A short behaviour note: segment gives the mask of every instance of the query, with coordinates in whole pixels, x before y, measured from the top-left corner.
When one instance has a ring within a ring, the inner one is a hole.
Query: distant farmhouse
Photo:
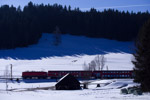
[[[59,80],[57,84],[55,86],[56,90],[76,90],[81,89],[80,84],[80,82],[72,75],[68,73],[69,74],[67,74]]]

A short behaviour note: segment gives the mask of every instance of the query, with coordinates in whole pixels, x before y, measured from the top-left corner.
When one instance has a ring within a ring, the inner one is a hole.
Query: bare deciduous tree
[[[101,69],[102,71],[104,67],[106,62],[106,57],[105,59],[104,55],[101,55],[100,64],[101,62]]]
[[[88,70],[92,71],[99,70],[103,70],[104,67],[106,62],[106,57],[105,59],[104,55],[100,55],[102,56],[98,55],[94,58],[95,59],[91,61],[88,65],[84,62],[83,66],[84,70]]]
[[[96,69],[96,63],[93,59],[90,63],[90,65],[89,65],[92,71],[95,71]]]
[[[84,70],[89,70],[89,66],[85,63],[87,62],[84,62],[83,67]]]
[[[94,60],[96,63],[97,70],[103,70],[104,67],[106,62],[106,57],[105,59],[104,55],[99,56],[101,55],[97,55]]]
[[[100,70],[101,68],[101,60],[100,62],[101,58],[100,60],[100,55],[97,55],[94,60],[96,63],[97,70]]]

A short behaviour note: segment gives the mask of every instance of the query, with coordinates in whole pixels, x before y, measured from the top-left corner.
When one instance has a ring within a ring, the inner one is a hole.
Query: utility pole
[[[107,65],[106,69],[107,67],[107,72],[109,70]]]
[[[4,72],[4,76],[6,85],[6,92],[8,89],[8,79],[9,75],[8,77],[9,70],[8,72],[8,67],[7,65]]]
[[[10,66],[11,72],[11,81],[12,79],[12,66],[13,68],[12,64],[10,64],[11,68]]]

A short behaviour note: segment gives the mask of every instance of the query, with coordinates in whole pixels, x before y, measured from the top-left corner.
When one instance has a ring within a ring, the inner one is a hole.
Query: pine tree
[[[134,54],[135,60],[133,62],[134,66],[135,64],[134,70],[135,78],[134,76],[134,81],[138,83],[140,83],[142,90],[146,92],[150,91],[150,18],[143,26],[139,32],[136,43],[136,53]]]
[[[58,26],[56,26],[55,29],[54,33],[53,31],[54,35],[54,45],[57,46],[61,43],[61,32]]]

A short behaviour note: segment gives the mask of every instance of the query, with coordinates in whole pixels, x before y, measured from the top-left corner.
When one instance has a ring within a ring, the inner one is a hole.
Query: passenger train
[[[111,70],[95,71],[82,71],[84,70],[80,71],[82,70],[78,71],[67,71],[63,70],[65,71],[50,71],[46,72],[40,71],[28,71],[22,72],[22,78],[25,79],[58,79],[69,73],[73,75],[73,76],[77,78],[83,79],[90,78],[88,79],[96,78],[94,79],[99,78],[108,79],[108,78],[112,79],[110,78],[133,78],[134,75],[132,70]]]

